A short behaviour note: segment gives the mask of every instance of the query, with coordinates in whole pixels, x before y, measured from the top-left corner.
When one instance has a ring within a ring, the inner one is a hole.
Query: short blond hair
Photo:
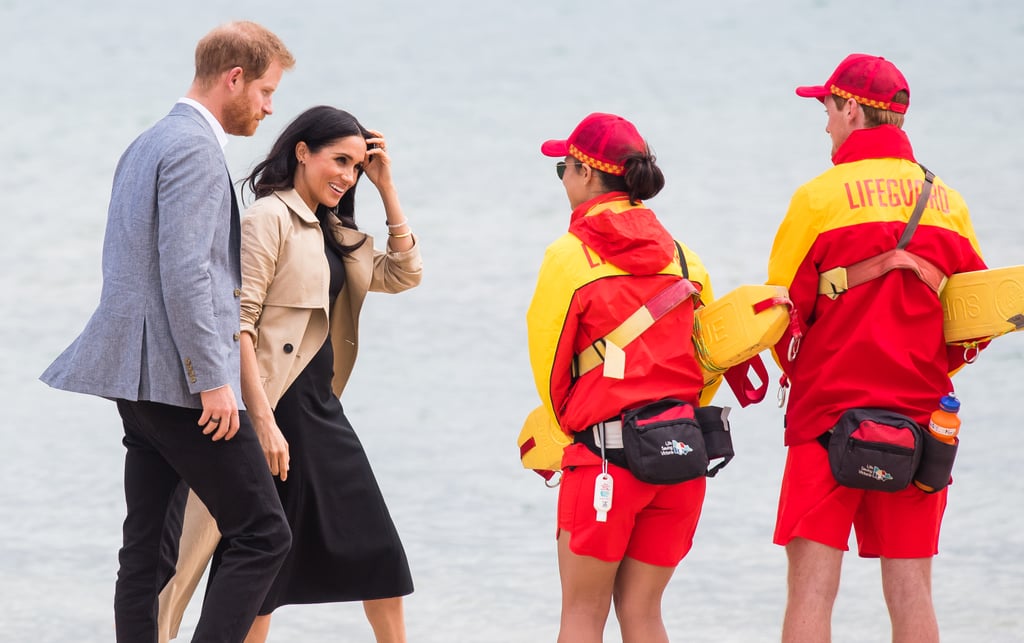
[[[275,34],[258,24],[248,21],[235,21],[219,26],[211,31],[198,42],[195,52],[195,78],[201,86],[209,87],[220,74],[233,68],[240,67],[245,73],[245,81],[250,82],[263,76],[275,60],[286,70],[292,68],[295,63],[294,57]]]
[[[865,116],[865,125],[868,127],[875,127],[881,125],[892,125],[902,129],[904,121],[905,114],[898,113],[893,111],[881,109],[858,103]],[[909,105],[909,93],[903,90],[901,90],[894,95],[890,102],[905,105]],[[833,93],[832,98],[837,109],[842,109],[848,99],[834,94]]]

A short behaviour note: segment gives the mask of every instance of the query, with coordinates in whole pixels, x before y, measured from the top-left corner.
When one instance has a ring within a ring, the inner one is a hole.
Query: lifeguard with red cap
[[[938,629],[931,597],[931,560],[938,550],[939,530],[946,504],[946,489],[928,495],[913,485],[891,493],[839,485],[830,468],[827,445],[840,417],[851,409],[880,409],[904,415],[923,427],[940,399],[954,389],[949,376],[964,364],[963,347],[947,347],[943,332],[944,312],[937,292],[950,274],[985,269],[966,204],[958,193],[918,163],[902,126],[911,98],[905,75],[884,57],[858,53],[846,56],[823,85],[797,87],[797,96],[817,99],[825,105],[834,166],[797,189],[776,235],[769,260],[768,283],[788,287],[804,337],[795,360],[787,356],[788,331],[776,346],[776,358],[790,385],[784,427],[788,450],[773,541],[786,547],[789,565],[789,587],[782,642],[830,641],[830,617],[839,585],[842,558],[853,528],[861,557],[881,558],[882,581],[895,641],[938,642]],[[858,269],[886,254],[923,259],[928,278],[905,265],[860,279]]]
[[[558,554],[563,596],[559,641],[600,642],[613,592],[624,640],[667,641],[659,610],[649,602],[660,597],[678,563],[690,550],[705,494],[705,476],[667,485],[640,481],[627,466],[623,445],[627,432],[622,420],[622,411],[667,398],[679,399],[681,408],[697,408],[706,384],[691,340],[695,307],[712,298],[709,277],[695,252],[676,242],[645,203],[662,189],[665,180],[646,141],[632,123],[618,115],[596,112],[584,118],[566,138],[543,142],[541,153],[559,159],[555,167],[572,209],[568,231],[547,248],[527,317],[530,355],[536,386],[543,404],[540,410],[573,440],[564,450],[558,509]],[[647,313],[646,324],[623,333],[624,321],[640,311]],[[667,305],[657,297],[666,290],[679,295]],[[690,446],[683,444],[668,456],[682,458]]]

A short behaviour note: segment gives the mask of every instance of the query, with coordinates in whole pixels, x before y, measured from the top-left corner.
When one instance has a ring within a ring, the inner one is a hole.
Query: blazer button
[[[241,293],[241,290],[237,288],[235,288],[233,292],[234,297],[240,297]]]
[[[234,342],[235,341],[239,341],[240,339],[240,334],[237,332],[236,331],[233,335]]]
[[[293,345],[290,343],[286,343],[283,347],[284,353],[289,354],[293,352]]]

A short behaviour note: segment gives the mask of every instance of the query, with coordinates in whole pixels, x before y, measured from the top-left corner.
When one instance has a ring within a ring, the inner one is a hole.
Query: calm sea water
[[[235,18],[252,18],[278,31],[299,60],[276,96],[276,112],[252,139],[233,139],[226,152],[235,177],[240,179],[290,119],[314,103],[338,104],[388,135],[403,204],[421,240],[427,270],[422,287],[397,297],[374,296],[366,303],[361,360],[343,401],[368,450],[409,552],[418,590],[406,601],[410,639],[419,643],[554,641],[560,609],[553,530],[556,493],[520,467],[514,441],[524,415],[537,404],[527,360],[524,317],[544,247],[567,227],[568,206],[551,161],[538,153],[541,140],[566,134],[587,112],[612,110],[631,118],[655,148],[669,185],[651,204],[672,231],[704,257],[718,292],[763,280],[772,236],[795,187],[828,167],[829,142],[820,105],[794,96],[793,86],[821,83],[844,54],[857,50],[884,55],[900,64],[914,91],[907,127],[919,158],[964,194],[991,266],[1022,264],[1020,104],[1024,98],[1024,7],[1017,1],[842,3],[829,0],[731,1],[696,3],[521,0],[517,2],[283,2],[0,0],[0,55],[6,70],[0,89],[0,191],[7,228],[0,249],[0,387],[8,413],[1,429],[0,641],[112,641],[112,596],[122,512],[120,424],[111,403],[50,390],[35,378],[80,329],[98,300],[100,248],[112,168],[128,142],[167,111],[189,84],[193,43],[214,25]],[[934,575],[935,595],[945,642],[1024,642],[1024,527],[1019,416],[1024,336],[1005,336],[955,380],[964,405],[962,443]],[[680,566],[665,599],[666,620],[673,641],[777,641],[785,595],[785,552],[770,543],[784,452],[774,373],[772,391],[764,404],[733,412],[737,459],[711,484],[694,551]],[[847,556],[833,625],[836,642],[889,640],[877,563]],[[358,604],[283,607],[275,617],[272,641],[372,641]],[[359,223],[380,237],[385,231],[382,211],[369,185],[361,187]],[[191,609],[181,632],[190,637],[199,610]],[[611,617],[607,641],[619,639]],[[718,403],[736,404],[726,389]]]

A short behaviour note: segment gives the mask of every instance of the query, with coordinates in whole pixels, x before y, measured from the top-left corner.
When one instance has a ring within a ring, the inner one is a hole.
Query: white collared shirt
[[[228,137],[223,127],[213,114],[203,105],[197,101],[188,97],[182,97],[177,102],[189,105],[197,109],[210,125],[223,151],[228,142]]]

